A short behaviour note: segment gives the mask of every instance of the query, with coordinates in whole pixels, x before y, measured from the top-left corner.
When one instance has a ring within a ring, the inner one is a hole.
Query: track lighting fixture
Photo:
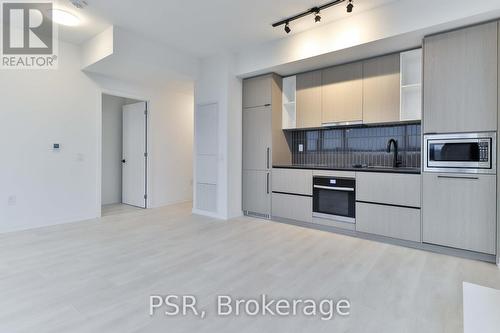
[[[291,32],[291,28],[289,26],[289,22],[286,22],[285,27],[284,29],[287,34],[289,34]]]
[[[348,13],[352,13],[354,7],[353,2],[353,0],[349,0],[349,2],[347,6],[347,11]]]
[[[320,11],[339,4],[348,1],[347,8],[347,12],[350,13],[352,12],[354,7],[353,0],[334,0],[336,1],[331,1],[323,5],[315,7],[291,17],[282,20],[271,25],[274,27],[285,25],[284,31],[288,34],[291,32],[290,23],[293,21],[309,15],[314,15],[314,20],[316,23],[320,22],[322,18],[320,14]]]

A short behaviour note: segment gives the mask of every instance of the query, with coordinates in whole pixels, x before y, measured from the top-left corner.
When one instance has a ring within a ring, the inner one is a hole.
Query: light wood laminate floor
[[[0,333],[29,332],[107,332],[389,332],[462,332],[462,281],[500,289],[500,271],[495,265],[348,237],[340,235],[245,217],[223,221],[192,215],[190,203],[158,209],[139,210],[95,220],[0,235]],[[233,296],[257,297],[264,292],[274,298],[348,298],[352,305],[350,317],[324,321],[314,318],[239,317],[219,318],[214,315],[215,295],[228,294]],[[205,320],[191,317],[169,318],[158,314],[150,318],[148,306],[150,294],[195,294],[202,306],[209,310]]]

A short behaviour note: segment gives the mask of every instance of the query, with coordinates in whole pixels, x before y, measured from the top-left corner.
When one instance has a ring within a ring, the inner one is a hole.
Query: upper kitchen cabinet
[[[337,124],[357,122],[361,122],[363,118],[363,66],[362,62],[348,64],[329,68],[322,71],[322,124]]]
[[[497,21],[428,37],[424,41],[424,133],[465,132],[492,131],[497,130],[497,94],[498,32]]]
[[[363,122],[368,124],[375,123],[396,122],[400,120],[400,88],[401,84],[400,75],[400,54],[398,53],[367,60],[363,62]]]
[[[266,75],[249,79],[243,80],[243,108],[250,108],[264,106],[272,104],[272,80],[272,75]]]
[[[322,122],[321,117],[322,119],[322,71],[314,71],[297,75],[296,80],[296,128],[309,128],[320,127]]]

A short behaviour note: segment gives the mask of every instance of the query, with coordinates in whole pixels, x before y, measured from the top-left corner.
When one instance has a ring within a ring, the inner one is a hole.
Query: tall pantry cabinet
[[[284,135],[281,129],[282,121],[282,95],[281,91],[282,79],[275,74],[273,74],[243,80],[243,161],[242,184],[243,188],[242,207],[245,214],[269,219],[271,215],[271,172],[273,163],[291,163],[291,155]]]

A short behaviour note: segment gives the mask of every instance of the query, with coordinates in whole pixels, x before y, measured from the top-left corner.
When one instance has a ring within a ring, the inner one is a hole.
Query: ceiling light
[[[347,12],[350,13],[352,12],[354,7],[353,2],[353,0],[349,0],[349,2],[347,6]]]
[[[73,14],[63,10],[59,9],[55,9],[50,12],[50,15],[52,19],[52,21],[61,25],[70,26],[76,26],[80,24],[80,19],[76,16]]]
[[[354,0],[334,0],[329,2],[322,5],[311,8],[305,11],[290,17],[281,20],[271,25],[275,28],[280,26],[285,25],[285,31],[287,34],[291,32],[291,30],[289,26],[290,22],[297,20],[310,15],[314,15],[314,19],[316,23],[320,22],[322,18],[319,12],[328,8],[333,7],[340,4],[348,1],[347,10],[349,13],[352,12],[354,6],[352,2]]]
[[[288,21],[285,25],[285,28],[284,29],[287,34],[289,34],[291,31],[291,27],[290,29]]]

